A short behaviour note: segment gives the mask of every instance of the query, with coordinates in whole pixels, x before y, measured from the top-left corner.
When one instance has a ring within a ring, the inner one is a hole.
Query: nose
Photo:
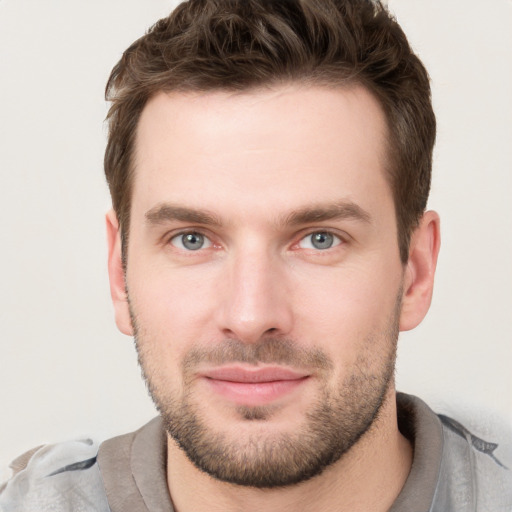
[[[280,260],[279,256],[262,251],[245,251],[230,258],[229,269],[219,289],[220,293],[218,308],[218,325],[224,337],[233,338],[246,343],[254,343],[268,335],[288,335],[293,327],[293,318],[290,295],[287,284],[285,263]]]

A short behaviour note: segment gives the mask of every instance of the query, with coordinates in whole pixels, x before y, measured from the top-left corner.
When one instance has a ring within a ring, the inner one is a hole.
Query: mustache
[[[273,337],[263,339],[255,343],[245,343],[236,339],[227,339],[215,345],[191,349],[183,361],[184,371],[191,370],[200,364],[206,363],[210,365],[219,366],[230,363],[242,363],[254,365],[261,364],[276,364],[287,365],[298,368],[316,369],[325,371],[332,370],[333,366],[332,360],[320,349],[308,349],[300,346],[290,339]]]

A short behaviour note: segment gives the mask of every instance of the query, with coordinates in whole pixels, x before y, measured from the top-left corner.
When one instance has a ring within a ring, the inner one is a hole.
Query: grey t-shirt
[[[160,418],[156,418],[137,431],[105,441],[98,447],[88,440],[47,446],[32,451],[14,462],[14,476],[0,488],[0,512],[172,512],[173,508],[166,481],[166,437]],[[512,473],[495,456],[497,444],[484,441],[450,418],[434,414],[427,405],[416,397],[398,393],[397,398],[400,430],[412,441],[414,448],[414,460],[409,476],[390,512],[512,512]]]

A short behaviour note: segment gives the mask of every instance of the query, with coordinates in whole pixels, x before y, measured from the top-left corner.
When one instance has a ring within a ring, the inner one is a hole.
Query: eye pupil
[[[311,242],[314,247],[318,249],[328,249],[333,245],[334,239],[333,235],[329,233],[325,232],[318,232],[311,235]]]
[[[190,250],[196,250],[201,249],[204,244],[204,238],[202,234],[196,233],[188,233],[183,235],[182,236],[182,240],[183,246]]]

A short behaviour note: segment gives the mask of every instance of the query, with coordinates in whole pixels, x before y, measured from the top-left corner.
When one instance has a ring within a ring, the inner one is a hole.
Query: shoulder
[[[409,477],[393,509],[394,512],[408,512],[413,509],[434,512],[512,512],[512,458],[512,443],[511,430],[507,428],[495,428],[484,430],[476,421],[472,423],[470,428],[453,418],[436,413],[419,398],[399,393],[397,399],[399,427],[403,434],[410,439],[414,447],[414,458]]]
[[[443,427],[444,446],[440,473],[438,493],[439,497],[449,494],[461,510],[475,510],[489,512],[512,512],[512,471],[508,466],[509,454],[499,450],[501,444],[510,446],[510,439],[484,439],[454,419],[443,415],[438,415]]]
[[[45,512],[46,510],[54,512],[80,511],[105,512],[109,511],[96,459],[99,446],[90,440],[84,440],[47,445],[37,448],[17,458],[11,465],[14,476],[0,487],[0,512],[13,512],[22,510],[26,512]]]

